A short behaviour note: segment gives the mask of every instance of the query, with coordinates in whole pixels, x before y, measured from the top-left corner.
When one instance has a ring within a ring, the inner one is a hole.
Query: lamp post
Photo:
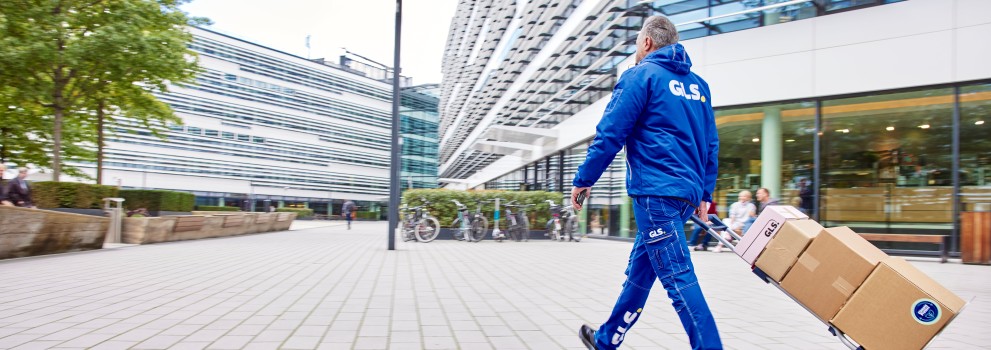
[[[398,212],[400,188],[400,153],[401,153],[399,136],[400,126],[400,118],[399,114],[400,100],[400,48],[402,8],[402,0],[396,0],[395,25],[395,37],[393,75],[393,91],[391,147],[390,191],[389,210],[388,245],[388,250],[395,250],[395,234],[393,230],[397,227],[398,221]]]

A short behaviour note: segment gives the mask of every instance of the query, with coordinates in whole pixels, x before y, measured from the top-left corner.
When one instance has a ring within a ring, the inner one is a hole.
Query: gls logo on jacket
[[[675,80],[671,80],[669,83],[669,88],[673,95],[683,97],[690,100],[698,100],[702,102],[706,102],[706,97],[702,95],[699,90],[699,86],[696,84],[690,84],[688,92],[685,89],[685,83]]]

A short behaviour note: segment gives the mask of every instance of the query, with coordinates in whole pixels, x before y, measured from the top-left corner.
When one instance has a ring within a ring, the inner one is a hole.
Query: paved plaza
[[[191,349],[584,349],[575,332],[583,322],[600,323],[612,307],[621,285],[631,243],[593,239],[573,243],[543,241],[466,243],[446,240],[426,244],[397,242],[397,251],[386,251],[385,223],[357,223],[350,232],[338,223],[296,225],[297,230],[226,238],[157,244],[0,261],[0,348]],[[743,262],[731,253],[697,252],[692,256],[727,349],[844,349],[811,314],[751,274]],[[991,267],[939,263],[932,259],[911,259],[913,263],[971,303],[930,347],[951,349],[991,348]],[[641,320],[628,334],[624,349],[688,349],[687,337],[658,283]]]

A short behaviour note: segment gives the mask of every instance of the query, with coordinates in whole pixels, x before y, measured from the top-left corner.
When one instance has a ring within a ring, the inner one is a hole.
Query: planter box
[[[279,221],[279,213],[210,212],[214,215],[193,215],[200,219],[192,227],[188,224],[189,220],[182,220],[191,216],[171,216],[140,218],[124,218],[122,237],[123,243],[140,244],[234,236],[246,234],[287,230],[295,218],[296,213],[281,213],[285,220]],[[187,221],[186,225],[176,225],[181,221]],[[183,227],[177,231],[176,226]]]
[[[102,248],[110,221],[107,218],[45,210],[0,206],[0,259],[12,258],[87,250],[98,249]]]

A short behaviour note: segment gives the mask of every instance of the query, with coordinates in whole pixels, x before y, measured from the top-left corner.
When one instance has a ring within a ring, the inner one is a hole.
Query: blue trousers
[[[708,246],[713,237],[707,233],[698,225],[694,225],[695,227],[691,236],[687,244],[691,247],[700,244],[704,247]],[[701,243],[698,242],[700,234],[703,235]]]
[[[638,231],[626,271],[627,279],[615,306],[607,321],[596,331],[596,344],[599,349],[606,350],[616,349],[639,318],[655,280],[660,280],[688,336],[693,349],[723,349],[715,322],[699,286],[685,241],[683,224],[693,212],[693,207],[677,199],[665,197],[641,196],[633,198],[635,215]]]

